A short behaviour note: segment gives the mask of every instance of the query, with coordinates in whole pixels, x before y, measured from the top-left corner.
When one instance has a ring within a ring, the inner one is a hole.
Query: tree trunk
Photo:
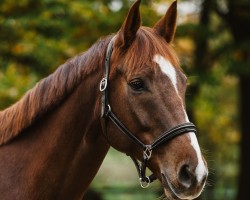
[[[239,78],[240,101],[240,106],[241,134],[240,153],[241,151],[240,164],[240,169],[239,182],[238,195],[237,199],[240,200],[250,199],[249,185],[250,173],[250,164],[249,153],[250,147],[249,149],[250,142],[250,126],[249,128],[250,122],[250,76],[244,75],[240,75]]]

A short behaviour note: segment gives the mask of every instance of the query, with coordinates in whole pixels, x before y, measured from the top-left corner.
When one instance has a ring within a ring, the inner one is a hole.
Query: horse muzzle
[[[208,174],[208,171],[206,170],[203,171],[203,174],[197,174],[197,170],[187,165],[182,165],[179,169],[176,174],[164,172],[161,173],[161,181],[164,187],[164,190],[167,197],[172,200],[173,199],[194,199],[198,197],[201,193],[205,185]]]

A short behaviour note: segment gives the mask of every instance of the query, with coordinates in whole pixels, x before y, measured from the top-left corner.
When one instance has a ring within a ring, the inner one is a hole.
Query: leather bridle
[[[154,174],[150,175],[151,176],[146,176],[146,172],[147,162],[150,158],[152,154],[152,151],[160,145],[172,139],[177,136],[189,132],[198,133],[194,124],[189,122],[180,124],[166,131],[157,138],[153,143],[149,144],[145,144],[138,138],[128,130],[128,129],[118,118],[112,111],[109,102],[109,94],[108,85],[109,81],[110,61],[113,49],[114,36],[109,43],[106,51],[105,62],[105,69],[104,76],[100,83],[100,90],[102,95],[101,100],[101,116],[103,119],[104,130],[105,136],[108,142],[107,131],[107,123],[109,119],[119,128],[121,132],[127,136],[130,140],[143,150],[143,158],[141,163],[134,157],[130,155],[130,156],[134,163],[136,167],[139,177],[140,183],[142,188],[148,187],[151,182],[153,182],[156,178]]]

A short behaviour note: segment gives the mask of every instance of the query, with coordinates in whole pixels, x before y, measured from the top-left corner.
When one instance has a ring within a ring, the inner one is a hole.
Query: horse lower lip
[[[162,178],[162,183],[164,187],[168,187],[168,181],[166,179],[165,175],[162,173],[161,172]]]
[[[182,193],[182,192],[178,190],[174,189],[167,176],[167,175],[164,174],[164,173],[160,174],[162,175],[162,183],[164,187],[165,194],[167,197],[167,199],[172,200],[181,200],[188,199],[186,198],[180,194]],[[189,199],[191,198],[187,198]]]
[[[165,194],[169,200],[179,200],[190,199],[194,199],[198,197],[201,191],[198,194],[196,190],[192,191],[181,190],[181,188],[174,188],[169,179],[168,176],[163,173],[161,173],[162,178],[162,182],[164,189]]]
[[[164,187],[165,195],[167,195],[167,198],[171,200],[180,200],[180,198],[178,198],[175,192],[169,183],[168,179],[167,178],[164,173],[161,173],[162,179],[162,183]],[[171,193],[171,197],[169,196],[169,192]]]

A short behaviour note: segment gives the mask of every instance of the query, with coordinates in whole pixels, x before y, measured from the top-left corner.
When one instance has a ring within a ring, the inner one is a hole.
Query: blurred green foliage
[[[100,37],[118,31],[130,5],[130,1],[120,0],[93,1],[79,0],[70,1],[64,0],[2,0],[0,6],[0,67],[1,73],[0,86],[1,90],[0,97],[1,101],[0,108],[3,108],[11,104],[19,98],[21,94],[31,86],[35,79],[37,80],[49,74],[67,59],[80,52],[84,51]],[[156,13],[143,4],[144,23],[148,24],[156,17]],[[16,88],[17,92],[11,94],[3,91],[11,88]],[[26,80],[21,82],[13,81],[14,78]],[[15,74],[18,72],[19,78]],[[4,83],[9,81],[9,84]]]

